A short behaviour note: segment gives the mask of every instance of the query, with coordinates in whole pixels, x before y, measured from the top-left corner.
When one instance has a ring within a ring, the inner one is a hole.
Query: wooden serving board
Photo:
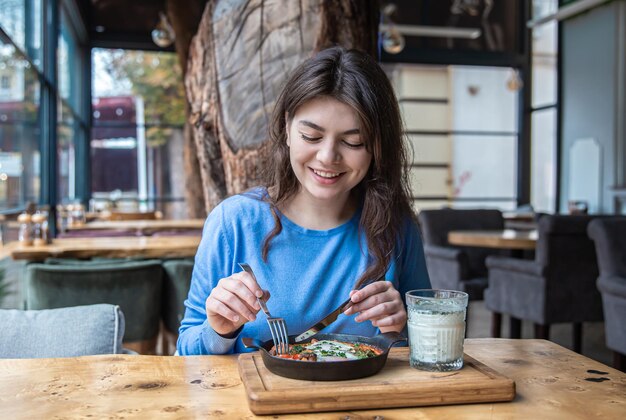
[[[245,387],[250,408],[255,414],[299,413],[360,409],[367,409],[490,402],[511,401],[515,396],[515,383],[484,364],[464,354],[465,365],[462,370],[451,372],[430,372],[414,369],[409,364],[409,349],[404,346],[391,349],[386,365],[379,373],[370,377],[353,380],[339,381],[307,381],[291,379],[275,375],[265,368],[263,360],[258,352],[241,354],[238,359],[239,374]]]

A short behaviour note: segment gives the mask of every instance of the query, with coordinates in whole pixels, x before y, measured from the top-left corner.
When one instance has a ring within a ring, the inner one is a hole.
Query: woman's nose
[[[337,142],[329,139],[324,141],[320,145],[320,149],[318,150],[317,157],[320,162],[327,163],[333,163],[337,162],[341,159],[341,155],[337,149]]]

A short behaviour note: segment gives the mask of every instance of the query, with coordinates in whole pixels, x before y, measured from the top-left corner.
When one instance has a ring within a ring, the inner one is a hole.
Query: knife
[[[309,328],[304,332],[295,338],[295,342],[301,342],[320,332],[323,329],[335,321],[341,313],[347,309],[352,305],[351,298],[349,298],[343,302],[334,310],[329,314]],[[364,282],[362,286],[357,290],[360,290],[366,286],[377,281],[384,280],[384,276],[376,280],[371,280]]]

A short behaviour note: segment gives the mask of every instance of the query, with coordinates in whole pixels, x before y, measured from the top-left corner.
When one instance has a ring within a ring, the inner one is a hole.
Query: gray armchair
[[[470,300],[483,300],[483,290],[487,287],[487,270],[485,264],[486,257],[490,255],[502,255],[505,251],[495,249],[475,247],[462,247],[449,244],[448,239],[448,233],[453,230],[504,230],[504,221],[501,211],[494,209],[447,209],[422,210],[419,215],[419,220],[423,235],[425,253],[428,270],[433,288],[456,290],[467,292]]]
[[[494,336],[499,336],[501,314],[508,314],[513,318],[535,322],[535,337],[549,339],[549,325],[556,323],[574,323],[573,348],[580,353],[582,345],[582,322],[603,321],[601,296],[595,285],[598,272],[594,244],[587,235],[586,228],[594,216],[542,215],[538,223],[538,240],[534,261],[492,256],[485,261],[489,271],[489,286],[485,292],[486,307],[493,312]]]
[[[626,236],[626,217],[618,217],[610,219],[600,219],[592,221],[588,227],[589,236],[594,240],[598,259],[600,275],[597,281],[597,285],[602,297],[605,322],[606,343],[608,348],[613,351],[614,359],[614,367],[623,371],[626,369]]]

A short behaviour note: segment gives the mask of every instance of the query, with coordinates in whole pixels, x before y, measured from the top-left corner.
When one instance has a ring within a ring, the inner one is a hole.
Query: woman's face
[[[287,119],[287,143],[290,149],[290,162],[294,172],[302,187],[299,194],[304,194],[316,201],[323,201],[339,205],[345,205],[351,191],[366,175],[373,157],[366,149],[357,114],[351,107],[333,98],[327,97],[313,98],[299,107],[291,120]]]

